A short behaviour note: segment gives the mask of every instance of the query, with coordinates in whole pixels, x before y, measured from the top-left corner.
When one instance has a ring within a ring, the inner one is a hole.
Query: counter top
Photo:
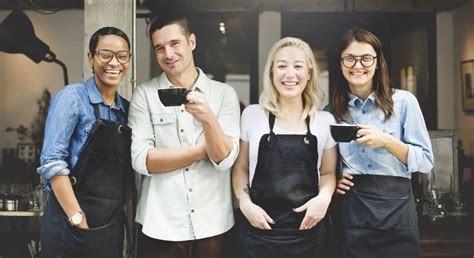
[[[41,210],[29,210],[27,211],[0,211],[0,216],[9,217],[30,217],[41,216],[43,215],[43,211]]]

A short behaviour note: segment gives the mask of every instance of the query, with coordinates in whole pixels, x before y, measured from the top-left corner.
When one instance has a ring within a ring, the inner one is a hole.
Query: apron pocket
[[[245,258],[255,257],[256,258],[266,257],[279,258],[305,258],[320,257],[324,238],[324,227],[323,223],[319,223],[313,228],[309,230],[287,229],[282,229],[264,230],[252,227],[249,223],[242,234],[241,239],[243,250],[243,254]]]
[[[109,199],[90,196],[77,195],[77,198],[82,209],[86,215],[89,227],[94,228],[99,228],[110,222],[118,212],[122,209],[123,205],[122,201],[113,199]]]
[[[370,228],[383,230],[387,229],[402,230],[412,230],[417,226],[416,215],[415,204],[411,195],[400,196],[396,197],[385,197],[381,195],[364,192],[364,193],[358,191],[354,188],[346,194],[346,195],[342,203],[342,223],[346,226],[366,227]]]
[[[119,257],[118,255],[122,250],[124,229],[123,224],[123,215],[118,216],[111,222],[102,226],[88,229],[83,229],[70,226],[68,222],[64,220],[64,233],[61,241],[62,249],[66,257]]]
[[[308,173],[308,167],[303,165],[292,165],[286,166],[281,165],[277,166],[265,166],[265,179],[259,178],[259,174],[255,174],[250,191],[251,191],[252,202],[262,206],[265,210],[276,209],[280,207],[298,207],[317,195],[316,174],[312,174]],[[257,180],[261,184],[254,184]],[[272,182],[270,183],[261,183],[263,182]]]
[[[114,155],[110,155],[93,152],[90,155],[89,159],[84,168],[85,174],[80,176],[81,177],[77,191],[79,194],[107,198],[119,199],[124,198],[125,192],[125,175],[131,171],[124,171],[128,167],[123,160]]]

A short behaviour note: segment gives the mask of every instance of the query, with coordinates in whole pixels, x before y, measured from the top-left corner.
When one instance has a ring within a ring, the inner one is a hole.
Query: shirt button
[[[364,153],[367,151],[364,149],[361,150],[363,154]]]
[[[184,129],[180,129],[180,132],[183,133],[184,131]]]
[[[183,114],[184,110],[184,109],[182,109],[181,111]]]
[[[370,164],[366,165],[370,168],[373,166]]]
[[[366,111],[364,110],[361,112],[364,114],[366,114]]]
[[[192,208],[191,213],[194,213],[194,209],[193,210]]]
[[[192,192],[192,188],[191,189],[190,187],[189,192]]]
[[[160,122],[163,122],[163,119],[160,119]]]
[[[189,168],[185,168],[185,171],[189,171]]]

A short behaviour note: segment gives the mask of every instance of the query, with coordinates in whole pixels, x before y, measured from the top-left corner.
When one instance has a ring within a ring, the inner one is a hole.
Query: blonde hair
[[[278,92],[275,87],[272,77],[273,77],[272,71],[275,59],[276,53],[283,48],[288,47],[295,47],[302,50],[309,70],[310,77],[302,94],[303,106],[303,110],[302,117],[305,118],[310,113],[318,109],[325,96],[319,87],[319,71],[311,48],[306,42],[298,38],[290,37],[286,37],[276,42],[272,47],[269,52],[265,66],[263,76],[263,91],[259,99],[259,104],[267,110],[277,116],[281,113],[281,108],[278,102]]]

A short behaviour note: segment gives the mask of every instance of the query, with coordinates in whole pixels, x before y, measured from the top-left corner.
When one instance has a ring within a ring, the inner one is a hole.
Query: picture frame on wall
[[[462,87],[461,91],[463,111],[465,112],[468,111],[474,111],[474,59],[472,60],[461,61],[461,87]]]

